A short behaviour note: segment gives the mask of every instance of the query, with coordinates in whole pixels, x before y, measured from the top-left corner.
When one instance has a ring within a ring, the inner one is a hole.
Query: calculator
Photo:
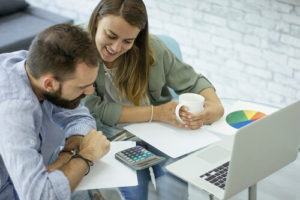
[[[116,153],[115,156],[116,160],[117,159],[128,166],[134,169],[135,170],[141,170],[147,168],[148,168],[159,163],[160,163],[165,160],[165,158],[160,156],[158,156],[147,150],[144,147],[140,146],[136,146]]]

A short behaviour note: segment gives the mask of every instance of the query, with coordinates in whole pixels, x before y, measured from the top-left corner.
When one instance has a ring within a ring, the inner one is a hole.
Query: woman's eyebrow
[[[119,37],[118,35],[111,30],[109,29],[105,30],[114,36]],[[125,38],[125,40],[133,40],[137,39],[134,37],[132,38]]]

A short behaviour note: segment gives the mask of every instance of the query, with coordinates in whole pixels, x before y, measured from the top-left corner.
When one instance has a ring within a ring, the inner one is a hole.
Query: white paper
[[[86,190],[91,189],[108,188],[118,187],[131,186],[135,186],[138,184],[136,171],[133,170],[123,164],[119,161],[115,159],[115,153],[131,147],[135,147],[135,142],[129,141],[122,141],[118,142],[111,142],[110,152],[102,158],[93,164],[95,165],[91,167],[91,170],[89,174],[83,178],[81,182],[75,190]]]
[[[278,110],[278,109],[273,107],[267,106],[260,104],[253,103],[241,101],[237,101],[231,105],[226,105],[225,103],[224,107],[225,111],[223,117],[209,126],[207,126],[204,128],[215,133],[226,135],[233,135],[239,130],[237,129],[232,127],[226,122],[226,118],[228,114],[235,111],[244,110],[251,110],[261,112],[267,115],[268,115]]]
[[[210,133],[203,129],[193,130],[178,128],[172,126],[167,124],[157,123],[138,123],[136,124],[132,124],[124,127],[124,128],[144,141],[148,143],[169,156],[173,158],[177,158],[178,157],[189,153],[196,150],[204,147],[210,144],[220,140],[219,137],[215,136],[214,134]]]

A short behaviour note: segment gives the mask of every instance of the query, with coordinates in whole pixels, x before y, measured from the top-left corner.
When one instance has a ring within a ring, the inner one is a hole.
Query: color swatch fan
[[[267,115],[261,112],[250,110],[240,110],[238,111],[232,112],[228,114],[226,118],[226,122],[232,127],[236,129],[242,128],[242,127],[247,125],[266,116]]]

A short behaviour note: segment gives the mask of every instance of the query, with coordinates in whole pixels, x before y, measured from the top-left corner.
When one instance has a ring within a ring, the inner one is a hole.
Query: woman
[[[89,24],[89,31],[97,47],[99,54],[103,61],[100,65],[98,77],[95,84],[96,88],[95,94],[86,98],[86,104],[97,121],[98,125],[103,123],[111,126],[115,126],[124,123],[149,122],[154,121],[168,123],[177,127],[185,127],[191,129],[198,129],[204,124],[209,124],[220,118],[223,114],[223,108],[218,98],[212,85],[203,75],[195,73],[192,67],[180,61],[171,52],[157,37],[149,35],[148,28],[148,19],[146,9],[142,0],[102,0],[93,11]],[[178,94],[189,92],[200,94],[205,98],[204,109],[200,114],[194,115],[188,112],[186,108],[181,109],[180,115],[185,124],[180,123],[176,120],[175,111],[176,103],[171,101],[172,97],[169,91],[168,87],[172,88]],[[139,196],[135,199],[143,199],[144,197]]]

